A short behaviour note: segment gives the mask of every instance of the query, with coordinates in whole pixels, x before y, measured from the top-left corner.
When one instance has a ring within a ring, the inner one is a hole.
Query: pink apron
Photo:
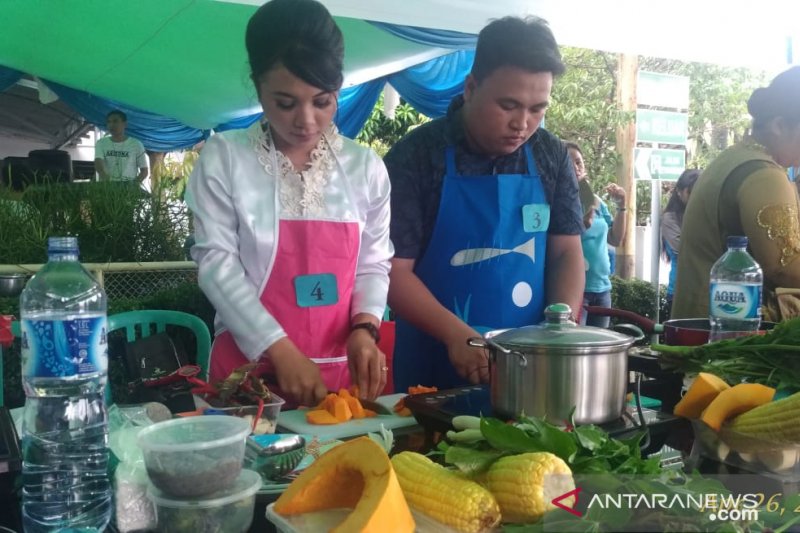
[[[351,300],[360,241],[359,223],[312,220],[280,220],[275,261],[260,295],[261,302],[303,354],[319,365],[322,378],[328,389],[335,391],[350,385],[346,346],[350,330]],[[230,333],[226,331],[216,336],[211,353],[210,372],[212,382],[225,378],[236,368],[249,362],[239,349]],[[267,357],[261,360],[265,381],[275,383],[274,370]]]

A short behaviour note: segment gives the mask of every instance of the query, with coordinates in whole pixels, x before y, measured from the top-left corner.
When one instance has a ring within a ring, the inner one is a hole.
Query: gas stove
[[[496,416],[491,405],[489,385],[479,385],[410,396],[405,399],[405,404],[411,411],[421,426],[429,431],[445,432],[453,429],[452,422],[453,417],[461,415],[484,416]],[[642,407],[642,415],[650,434],[650,444],[642,451],[646,454],[653,453],[662,448],[670,434],[679,430],[685,425],[691,430],[685,420],[667,413]],[[615,438],[628,438],[642,429],[641,423],[636,407],[627,406],[619,419],[598,425]]]

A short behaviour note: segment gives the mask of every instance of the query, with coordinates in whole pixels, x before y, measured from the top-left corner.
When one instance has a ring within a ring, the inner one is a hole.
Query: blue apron
[[[502,328],[519,327],[541,322],[545,300],[544,266],[550,211],[530,146],[524,145],[528,174],[506,174],[479,176],[459,176],[456,169],[454,146],[446,149],[446,169],[436,223],[425,253],[415,266],[415,273],[441,304],[479,332]],[[442,389],[459,387],[469,383],[456,373],[450,362],[445,345],[399,317],[396,322],[396,337],[393,368],[395,388],[401,392],[414,385],[436,386]]]

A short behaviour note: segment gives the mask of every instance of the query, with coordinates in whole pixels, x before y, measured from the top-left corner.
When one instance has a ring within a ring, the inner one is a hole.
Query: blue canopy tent
[[[9,22],[0,33],[0,91],[23,75],[34,76],[91,123],[103,127],[105,112],[118,107],[129,113],[130,131],[150,149],[160,151],[191,146],[213,131],[246,126],[258,119],[260,109],[248,76],[243,40],[245,23],[262,0],[138,0],[112,0],[101,3],[54,2],[45,0],[7,0],[3,5],[4,18]],[[676,0],[660,9],[655,19],[634,0],[620,0],[612,4],[579,0],[567,9],[557,0],[407,0],[403,2],[366,2],[362,0],[322,0],[335,16],[346,38],[346,76],[337,119],[342,132],[353,137],[366,119],[385,82],[394,86],[403,98],[425,114],[440,116],[453,95],[458,94],[471,64],[475,35],[489,20],[498,16],[535,14],[549,20],[559,43],[587,48],[759,68],[776,72],[798,56],[791,25],[800,13],[800,5],[764,0],[756,11],[747,0],[693,2]],[[31,30],[47,20],[47,29],[31,39]]]

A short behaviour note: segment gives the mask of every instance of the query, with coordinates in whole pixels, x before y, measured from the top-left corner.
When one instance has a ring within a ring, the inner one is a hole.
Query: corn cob
[[[499,503],[504,522],[524,523],[539,520],[546,512],[555,508],[551,501],[558,496],[575,489],[571,471],[566,463],[558,457],[548,452],[532,452],[500,458],[492,464],[487,473],[487,486]],[[574,505],[574,497],[564,499],[565,506]]]
[[[487,489],[443,467],[420,454],[412,452],[402,452],[394,456],[391,461],[403,492],[409,504],[422,513],[440,522],[465,533],[476,533],[493,527],[499,524],[501,517],[498,503]]]
[[[800,443],[800,426],[797,422],[800,418],[800,393],[796,393],[788,397],[758,406],[734,418],[727,428],[733,431],[760,438],[766,441],[776,443]]]

